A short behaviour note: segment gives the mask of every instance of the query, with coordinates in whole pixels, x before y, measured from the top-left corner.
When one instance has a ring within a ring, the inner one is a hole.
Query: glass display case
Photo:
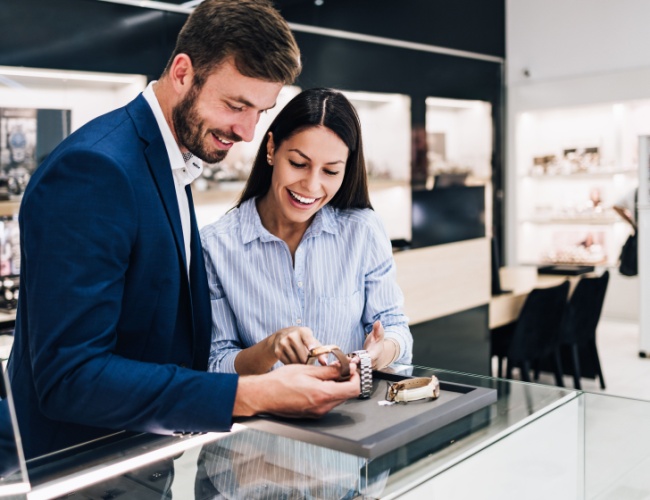
[[[465,237],[484,237],[492,234],[492,162],[494,137],[492,111],[492,105],[487,101],[426,97],[426,172],[422,174],[426,182],[417,184],[417,189],[422,192],[413,195],[413,231],[418,234],[434,232],[446,225],[454,232],[458,229],[467,236],[450,236],[441,240],[456,241]],[[416,219],[421,207],[416,205],[424,199],[437,198],[450,200],[443,202],[442,212],[437,215],[432,214],[432,221]],[[480,207],[475,207],[477,199],[474,193],[481,191]],[[475,231],[476,223],[480,221],[481,231]]]
[[[19,282],[20,254],[17,218],[22,194],[31,176],[43,160],[67,135],[95,117],[126,104],[146,87],[147,81],[145,75],[103,73],[18,67],[0,66],[0,240],[2,251],[0,259],[0,330],[11,330],[14,324]],[[7,349],[3,341],[0,345],[1,354]]]
[[[523,498],[531,499],[622,498],[649,494],[650,438],[650,402],[587,393],[567,389],[416,367],[397,367],[418,376],[437,375],[441,381],[497,390],[497,401],[381,456],[369,459],[249,428],[245,419],[235,424],[232,432],[176,437],[118,434],[100,442],[28,462],[31,486],[27,499],[71,498],[89,499],[112,498],[162,498],[167,491],[175,498],[215,498],[215,491],[226,493],[224,498],[480,498],[484,499]]]
[[[516,261],[520,264],[578,264],[615,266],[622,246],[631,229],[611,208],[634,189],[638,182],[638,135],[650,132],[650,100],[602,103],[583,106],[524,111],[516,115],[514,139],[516,178]]]
[[[374,209],[382,219],[391,240],[411,240],[411,101],[409,95],[353,91],[341,91],[354,106],[359,116],[363,136],[364,152],[367,167],[370,197]]]
[[[426,132],[428,167],[428,183],[433,186],[434,181],[452,183],[457,180],[464,184],[486,184],[490,182],[492,169],[491,167],[493,138],[492,107],[490,103],[484,101],[427,97],[426,102]]]
[[[24,457],[14,409],[10,385],[4,367],[4,360],[0,365],[0,498],[22,498],[30,489]]]
[[[14,216],[18,211],[20,196],[34,171],[43,160],[62,139],[91,119],[126,103],[146,87],[146,77],[142,75],[129,75],[0,66],[0,216]]]

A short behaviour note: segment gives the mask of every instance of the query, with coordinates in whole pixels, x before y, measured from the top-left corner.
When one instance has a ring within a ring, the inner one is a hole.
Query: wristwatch
[[[350,376],[349,359],[341,350],[337,345],[321,345],[309,350],[308,357],[306,363],[309,363],[323,354],[331,354],[335,356],[340,363],[340,380],[343,381],[348,380]]]
[[[366,399],[370,397],[373,385],[372,382],[372,360],[367,350],[356,350],[348,355],[352,361],[357,363],[360,375],[360,393],[359,398]]]
[[[397,382],[389,384],[386,400],[393,402],[406,402],[429,398],[434,399],[438,398],[440,394],[440,386],[438,378],[435,375],[430,377],[423,377],[407,379]]]

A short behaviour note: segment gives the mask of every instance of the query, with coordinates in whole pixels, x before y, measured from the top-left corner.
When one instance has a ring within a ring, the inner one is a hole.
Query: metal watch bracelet
[[[360,376],[360,393],[359,398],[366,399],[370,397],[373,385],[372,382],[372,360],[367,350],[356,350],[348,355],[352,361],[357,363]]]

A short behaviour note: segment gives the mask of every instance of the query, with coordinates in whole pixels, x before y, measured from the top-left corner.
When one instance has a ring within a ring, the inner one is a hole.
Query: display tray
[[[291,419],[272,416],[262,416],[240,421],[248,427],[370,459],[381,456],[497,401],[497,390],[440,381],[440,397],[435,400],[425,400],[382,406],[378,403],[386,398],[388,383],[406,379],[411,377],[381,372],[373,372],[373,390],[370,399],[356,399],[345,402],[320,419]]]
[[[538,274],[561,275],[579,275],[592,272],[595,270],[595,267],[590,265],[583,265],[561,264],[556,265],[550,265],[542,266],[538,267]]]

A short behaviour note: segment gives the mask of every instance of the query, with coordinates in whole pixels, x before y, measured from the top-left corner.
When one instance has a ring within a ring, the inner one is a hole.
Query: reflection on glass
[[[342,499],[354,498],[358,491],[360,471],[365,463],[364,459],[311,444],[253,430],[247,430],[204,446],[199,457],[196,495],[197,500],[217,498],[245,498],[249,499],[282,498]]]
[[[24,460],[12,401],[10,388],[3,369],[0,378],[0,497],[10,497],[19,498],[19,494],[27,492],[29,488]]]

